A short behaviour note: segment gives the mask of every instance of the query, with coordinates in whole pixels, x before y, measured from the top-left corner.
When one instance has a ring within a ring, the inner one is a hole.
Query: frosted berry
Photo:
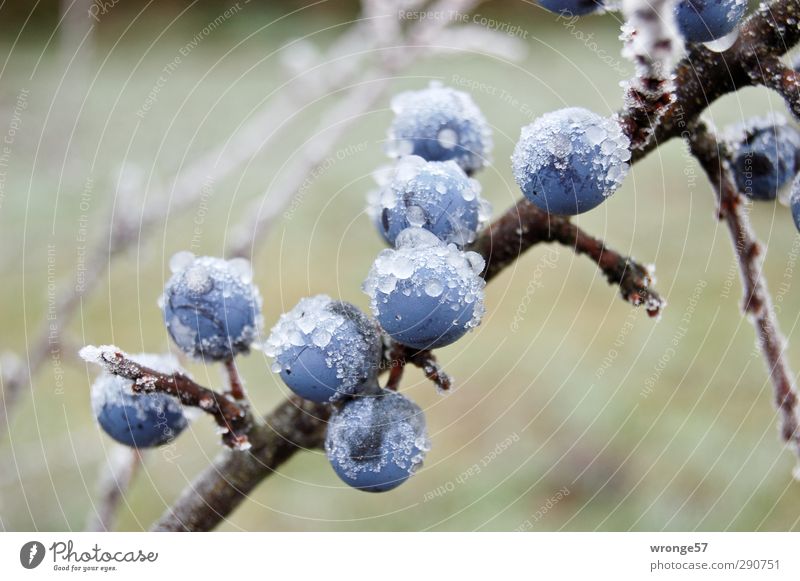
[[[689,42],[704,43],[719,39],[733,32],[743,16],[747,7],[747,0],[681,0],[676,4],[675,12],[678,29],[683,37]]]
[[[317,402],[333,402],[343,397],[372,391],[379,370],[382,354],[382,342],[377,323],[350,303],[335,301],[325,294],[303,299],[290,311],[282,315],[272,331],[264,346],[264,351],[275,359],[272,369],[279,374],[286,385],[301,397]]]
[[[417,155],[428,161],[442,161],[453,160],[469,175],[487,165],[492,145],[491,131],[484,117],[470,96],[463,92],[432,82],[427,89],[400,93],[392,99],[391,106],[395,116],[389,131],[387,151],[390,157],[399,158],[408,155]]]
[[[551,214],[576,215],[595,208],[618,189],[628,172],[630,155],[628,139],[615,119],[602,117],[582,108],[568,108],[546,114],[522,129],[521,136],[512,156],[513,170],[517,183],[528,200]]]
[[[395,488],[404,482],[420,468],[426,452],[430,449],[423,412],[418,406],[399,393],[383,390],[375,395],[355,398],[347,401],[332,416],[329,423],[325,445],[327,456],[336,474],[346,483],[355,488],[370,492],[384,492]]]
[[[732,167],[737,186],[740,192],[755,200],[772,200],[776,198],[779,190],[789,182],[800,167],[800,135],[796,129],[779,116],[773,116],[768,118],[753,120],[733,131],[736,145]]]
[[[552,12],[572,16],[586,15],[601,10],[604,4],[603,0],[538,0],[539,4],[546,9]]]
[[[478,231],[489,217],[492,208],[480,195],[481,189],[479,183],[465,174],[455,162],[428,162],[417,156],[408,156],[400,159],[390,171],[380,190],[371,194],[368,209],[379,231],[386,241],[394,246],[398,233],[409,227],[421,227],[431,232],[444,242],[453,243],[461,247],[473,241]]]
[[[257,289],[253,284],[249,263],[242,259],[226,260],[210,257],[197,257],[187,252],[180,252],[173,257],[169,264],[174,273],[167,283],[159,302],[169,334],[180,349],[189,355],[207,360],[224,360],[243,352],[247,352],[257,335],[261,319],[261,299]]]
[[[453,343],[479,324],[484,312],[484,280],[479,276],[484,267],[484,259],[475,252],[461,252],[454,244],[446,245],[428,231],[418,228],[409,228],[401,233],[396,240],[397,248],[383,250],[376,259],[364,284],[364,291],[370,296],[372,309],[382,328],[397,342],[420,350],[441,347]]]

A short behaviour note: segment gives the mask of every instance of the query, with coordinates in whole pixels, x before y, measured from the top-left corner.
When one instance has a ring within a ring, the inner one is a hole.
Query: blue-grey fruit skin
[[[136,448],[150,448],[167,444],[183,431],[187,425],[187,420],[177,400],[164,393],[132,393],[131,382],[116,376],[102,375],[96,381],[108,383],[102,389],[113,390],[113,396],[95,406],[95,412],[98,423],[107,434],[119,443]]]
[[[469,176],[486,165],[492,148],[491,131],[484,117],[468,94],[433,82],[429,88],[417,91],[409,91],[396,95],[392,103],[396,115],[390,127],[387,151],[391,157],[398,158],[407,155],[417,155],[428,161],[455,161]],[[441,139],[443,134],[449,134],[453,139]]]
[[[800,173],[798,173],[792,184],[790,200],[790,204],[793,220],[798,231],[800,232]]]
[[[596,12],[602,8],[605,3],[601,0],[538,0],[539,4],[546,9],[552,12],[572,16],[577,16],[584,15]]]
[[[419,208],[424,214],[425,224],[414,224],[431,232],[444,242],[453,243],[461,247],[470,242],[479,228],[480,218],[480,196],[478,191],[471,200],[464,199],[461,192],[467,187],[471,192],[476,187],[458,166],[452,163],[431,162],[419,168],[413,180],[407,183],[388,184],[386,188],[393,188],[396,199],[393,207],[383,207],[376,224],[382,237],[393,246],[399,233],[412,225],[409,219],[409,208]]]
[[[755,130],[737,147],[733,163],[733,171],[739,191],[754,200],[774,200],[778,194],[778,190],[788,183],[799,169],[798,153],[800,149],[800,136],[794,128],[788,125],[773,125]]]
[[[399,393],[382,390],[379,394],[347,400],[331,417],[325,444],[326,453],[334,471],[349,486],[368,492],[384,492],[394,489],[404,482],[418,469],[429,447],[424,417],[419,407]]]
[[[548,113],[523,128],[512,158],[515,180],[528,200],[548,213],[562,215],[577,215],[593,209],[605,201],[621,184],[628,171],[630,155],[630,142],[615,119],[601,116],[582,108],[567,108]]]
[[[334,300],[329,308],[348,319],[344,328],[338,330],[326,347],[320,348],[311,343],[301,346],[293,346],[276,357],[276,361],[281,367],[280,376],[286,385],[302,398],[319,403],[335,402],[343,397],[369,392],[372,388],[372,381],[379,372],[382,353],[381,338],[374,321],[352,304]],[[352,359],[346,362],[346,371],[342,373],[341,366],[331,365],[331,359],[338,353],[347,351]],[[356,342],[367,347],[357,350],[350,348]]]
[[[386,302],[381,304],[381,309],[377,316],[380,325],[394,340],[404,345],[421,350],[439,348],[452,344],[465,335],[470,329],[469,322],[473,319],[475,303],[465,303],[458,293],[457,289],[447,287],[439,297],[433,297],[423,294],[417,297],[413,291],[419,283],[414,284],[409,280],[400,280],[392,293],[379,295],[381,299],[385,296]],[[442,274],[427,269],[421,269],[418,277],[440,281]],[[404,293],[408,290],[412,291],[410,297]]]
[[[689,42],[702,43],[708,42],[722,38],[734,30],[742,18],[747,8],[747,0],[681,0],[676,6],[675,11],[678,28],[682,36]]]
[[[165,324],[172,339],[182,351],[194,357],[211,361],[222,361],[248,351],[257,334],[260,311],[260,296],[253,285],[240,279],[238,274],[228,271],[224,260],[206,257],[196,258],[192,266],[174,274],[166,286],[161,300]],[[195,285],[187,284],[186,280],[194,268],[203,268],[208,277],[205,284]]]

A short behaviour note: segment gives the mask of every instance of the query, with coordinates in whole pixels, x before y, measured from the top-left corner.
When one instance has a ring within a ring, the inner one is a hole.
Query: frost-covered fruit
[[[183,408],[176,398],[160,392],[133,392],[132,381],[104,372],[94,382],[91,392],[91,401],[94,414],[101,428],[111,437],[118,442],[131,447],[142,448],[156,447],[168,443],[184,430],[188,424]],[[182,372],[173,356],[166,355],[139,354],[130,357],[135,362],[164,373]]]
[[[379,190],[370,195],[368,210],[379,231],[387,242],[393,245],[399,233],[409,227],[421,227],[431,232],[444,242],[463,246],[473,241],[477,232],[487,220],[492,208],[480,195],[480,183],[467,176],[455,162],[427,162],[419,156],[406,156],[398,161]]]
[[[515,148],[512,158],[513,170],[517,183],[528,200],[551,214],[574,215],[593,209],[614,193],[628,173],[630,155],[628,139],[615,119],[602,117],[582,108],[568,108],[546,114],[522,129],[520,139]]]
[[[419,469],[426,453],[430,447],[423,413],[419,407],[401,394],[382,389],[378,394],[348,400],[330,419],[325,444],[327,456],[336,474],[346,483],[355,488],[370,492],[384,492],[395,488],[404,482]]]
[[[791,187],[790,204],[793,220],[798,231],[800,232],[800,173],[798,173],[793,182]]]
[[[539,4],[544,8],[555,13],[578,16],[588,14],[600,10],[604,4],[603,0],[538,0]]]
[[[774,200],[777,196],[778,190],[789,182],[800,167],[800,135],[795,128],[787,124],[784,119],[776,116],[766,119],[757,119],[742,128],[734,154],[733,171],[739,191],[755,200]]]
[[[167,283],[159,302],[169,334],[180,349],[190,355],[207,360],[223,360],[248,351],[257,334],[261,319],[261,299],[257,289],[252,282],[252,274],[249,262],[243,259],[224,260],[212,257],[196,257],[188,252],[181,252],[171,257],[170,266],[173,274]]]
[[[317,402],[333,402],[347,396],[374,391],[382,354],[382,341],[376,322],[350,303],[334,300],[324,294],[302,299],[291,311],[282,315],[272,331],[264,346],[264,351],[275,359],[271,370],[279,373],[285,384],[299,396]]]
[[[719,39],[727,35],[733,31],[743,16],[747,7],[747,0],[680,0],[676,5],[675,9],[676,23],[681,34],[688,42],[704,43]]]
[[[363,286],[364,291],[370,296],[372,309],[381,326],[396,342],[420,350],[442,347],[453,343],[479,324],[484,313],[484,281],[480,274],[484,267],[484,259],[475,252],[462,252],[453,244],[447,245],[426,230],[419,228],[409,228],[400,233],[396,240],[397,249],[384,249],[376,259]]]
[[[491,131],[485,118],[469,95],[445,86],[437,82],[431,82],[427,89],[403,92],[393,98],[391,104],[395,117],[390,127],[386,151],[390,157],[397,158],[407,155],[417,155],[428,161],[442,161],[453,160],[469,175],[487,164],[492,145]]]

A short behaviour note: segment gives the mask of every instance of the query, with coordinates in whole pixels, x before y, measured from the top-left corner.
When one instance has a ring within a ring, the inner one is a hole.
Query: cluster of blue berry
[[[391,103],[395,114],[386,148],[393,165],[376,173],[377,188],[368,196],[368,212],[378,232],[390,246],[378,255],[363,285],[373,316],[361,312],[355,305],[322,295],[302,299],[293,309],[282,315],[261,347],[274,361],[272,369],[297,396],[333,407],[324,448],[335,471],[349,486],[368,491],[387,491],[403,483],[420,466],[429,445],[423,413],[419,407],[398,392],[380,386],[377,376],[397,345],[417,355],[454,343],[480,323],[484,313],[484,257],[467,249],[492,213],[473,175],[488,163],[492,144],[490,126],[468,94],[434,83],[426,89],[401,93]],[[615,119],[606,119],[582,109],[566,109],[546,115],[524,129],[513,156],[514,175],[527,199],[551,213],[578,214],[596,206],[617,189],[628,170],[628,142]],[[260,326],[261,301],[247,260],[200,257],[181,251],[170,260],[172,275],[159,302],[170,337],[184,354],[209,362],[232,363],[234,356],[248,351],[255,344]],[[100,425],[116,440],[135,447],[163,445],[185,428],[188,422],[180,404],[171,394],[133,389],[132,381],[105,372],[95,382],[92,401]],[[134,355],[133,360],[163,374],[183,373],[173,359]]]
[[[738,24],[744,15],[747,7],[747,0],[680,0],[675,6],[675,19],[679,31],[686,41],[696,43],[705,43],[718,40],[734,32]],[[603,0],[539,0],[540,5],[550,11],[571,16],[577,16],[600,12],[612,8]]]

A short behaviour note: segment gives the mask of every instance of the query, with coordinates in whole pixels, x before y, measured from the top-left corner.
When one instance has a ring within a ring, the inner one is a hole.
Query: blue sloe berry
[[[446,245],[425,229],[409,228],[400,233],[396,240],[397,248],[382,250],[373,265],[363,287],[365,292],[370,296],[372,309],[381,326],[396,342],[420,350],[442,347],[453,343],[479,324],[484,313],[484,281],[480,274],[484,267],[484,259],[475,252],[461,252],[454,244]]]
[[[675,11],[677,26],[682,36],[689,42],[704,43],[719,39],[731,33],[742,18],[747,7],[747,0],[681,0],[676,4]]]
[[[188,424],[182,405],[175,397],[159,392],[133,392],[132,381],[103,371],[92,384],[91,401],[94,414],[100,426],[108,435],[121,444],[137,448],[146,448],[164,445],[172,440],[186,428]],[[174,357],[166,355],[141,354],[130,357],[133,361],[161,372],[169,374],[181,371]]]
[[[453,160],[469,175],[487,165],[492,145],[491,131],[485,118],[469,95],[433,81],[427,89],[403,92],[393,98],[391,104],[395,117],[390,127],[386,151],[390,157],[399,158],[408,155],[417,155],[428,161],[442,161]]]
[[[257,289],[252,282],[252,275],[249,262],[243,259],[226,260],[212,257],[196,257],[187,251],[174,255],[170,263],[173,274],[167,283],[159,302],[169,334],[180,349],[191,356],[214,361],[229,359],[240,353],[247,352],[258,333],[261,321],[261,299]]]
[[[539,5],[552,12],[572,16],[577,16],[589,14],[601,10],[604,4],[604,0],[538,0]]]
[[[454,161],[428,162],[417,156],[407,156],[400,159],[390,171],[380,190],[371,194],[368,209],[380,233],[389,244],[393,245],[399,233],[409,227],[421,227],[431,232],[446,243],[453,243],[461,247],[473,241],[478,231],[490,216],[491,206],[480,196],[481,188],[477,181],[467,176]]]
[[[778,190],[788,183],[800,167],[800,133],[781,116],[773,116],[766,118],[752,120],[731,130],[736,145],[733,157],[732,169],[739,191],[754,200],[774,200],[777,196]]]
[[[616,119],[603,117],[581,108],[568,108],[546,114],[522,129],[521,136],[512,156],[513,170],[517,183],[528,200],[551,214],[576,215],[595,208],[618,189],[628,172],[630,155],[629,142]]]
[[[332,402],[344,397],[371,391],[379,370],[382,354],[382,339],[376,322],[350,303],[334,300],[324,294],[302,299],[291,311],[282,315],[272,331],[264,346],[265,352],[274,358],[273,371],[279,373],[285,384],[301,397],[317,402]]]
[[[367,492],[384,492],[395,488],[404,482],[419,469],[426,453],[430,447],[423,413],[419,407],[401,394],[382,389],[378,394],[346,400],[340,409],[334,412],[329,422],[325,444],[327,456],[336,474],[350,486]]]

